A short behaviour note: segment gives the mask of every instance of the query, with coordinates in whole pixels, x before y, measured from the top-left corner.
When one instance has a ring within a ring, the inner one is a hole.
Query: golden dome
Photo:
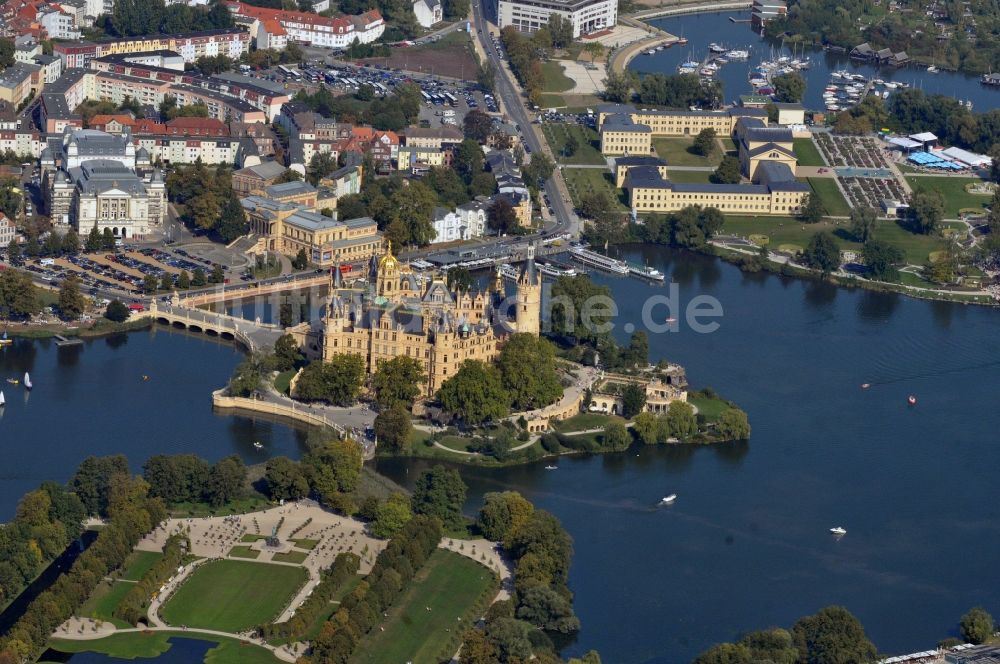
[[[379,261],[378,265],[380,270],[396,270],[400,266],[397,260],[392,253],[392,246],[391,241],[387,241],[387,247],[386,252]]]

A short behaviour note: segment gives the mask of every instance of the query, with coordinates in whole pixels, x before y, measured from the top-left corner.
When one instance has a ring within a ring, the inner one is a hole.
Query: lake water
[[[216,414],[212,409],[211,392],[224,386],[243,354],[232,344],[202,335],[156,330],[89,340],[82,345],[59,347],[52,341],[16,341],[13,346],[0,350],[0,387],[6,396],[6,406],[0,409],[0,447],[3,451],[3,463],[0,467],[0,520],[11,518],[18,498],[44,480],[67,481],[83,458],[89,455],[125,453],[137,473],[145,459],[156,453],[194,453],[212,461],[236,453],[248,463],[263,461],[270,455],[300,456],[305,436],[296,430],[258,418]],[[5,382],[7,378],[20,378],[29,370],[34,388],[31,392]],[[252,445],[258,440],[266,447],[258,452]]]
[[[893,654],[926,649],[953,631],[960,614],[975,604],[1000,610],[996,568],[1000,543],[995,469],[1000,463],[998,394],[1000,390],[1000,311],[923,301],[765,275],[748,275],[713,258],[649,248],[626,257],[658,267],[678,283],[683,304],[699,293],[716,297],[725,309],[718,332],[698,335],[688,330],[650,337],[651,356],[683,363],[694,387],[710,385],[748,411],[754,431],[749,443],[712,447],[654,447],[613,455],[562,459],[558,471],[544,471],[544,464],[506,469],[464,469],[474,507],[486,491],[514,488],[559,517],[576,541],[571,583],[583,628],[571,652],[597,648],[608,662],[687,662],[704,648],[752,629],[791,625],[797,618],[830,604],[844,604],[862,620],[879,649]],[[620,311],[619,325],[640,323],[642,305],[650,294],[666,292],[631,279],[594,278],[610,286]],[[412,484],[420,468],[386,459],[377,467],[398,481]],[[669,492],[680,496],[673,507],[661,510],[655,503]],[[833,539],[827,529],[840,525],[849,531],[841,540]],[[910,393],[919,398],[916,408],[906,406]]]
[[[155,661],[159,664],[189,664],[202,662],[207,652],[218,645],[210,641],[189,638],[171,637],[168,642],[171,647],[162,654],[154,658],[137,657],[132,659],[118,658],[96,652],[66,653],[55,650],[47,650],[40,658],[39,662],[53,662],[77,664],[115,664],[126,661],[139,663]]]
[[[683,305],[700,293],[716,297],[725,310],[718,332],[698,335],[688,329],[650,337],[651,356],[683,363],[694,387],[710,385],[748,411],[754,431],[750,442],[710,447],[655,447],[611,455],[562,459],[557,471],[544,471],[545,463],[505,469],[464,468],[471,514],[484,492],[514,488],[559,517],[576,541],[571,583],[584,629],[566,653],[596,648],[609,663],[687,662],[702,649],[746,630],[791,624],[800,616],[837,602],[857,614],[882,652],[899,653],[925,649],[953,631],[959,616],[974,604],[1000,611],[1000,584],[996,584],[1000,533],[995,468],[999,467],[1000,311],[916,300],[765,275],[747,275],[716,259],[658,248],[629,251],[628,259],[658,267],[678,284]],[[25,404],[22,390],[3,386],[9,400],[0,427],[5,462],[0,491],[4,519],[12,514],[16,499],[43,479],[65,480],[86,454],[126,453],[137,470],[151,453],[194,452],[213,460],[234,452],[251,461],[268,456],[252,451],[252,440],[265,440],[270,454],[300,455],[301,435],[284,426],[212,413],[208,394],[224,383],[240,356],[234,347],[202,337],[158,330],[62,350],[45,341],[0,351],[0,378],[31,370],[36,387]],[[638,322],[646,298],[670,291],[630,279],[594,276],[611,287],[619,309],[618,326]],[[378,470],[410,486],[424,466],[420,461],[379,460]],[[669,492],[680,496],[673,508],[659,509],[655,503]],[[827,530],[838,524],[849,532],[838,541]],[[919,398],[916,408],[905,404],[910,393]]]
[[[752,93],[748,75],[750,68],[762,62],[780,54],[792,55],[790,48],[782,49],[780,42],[770,43],[751,30],[749,23],[734,23],[728,18],[748,19],[748,11],[697,14],[651,20],[650,23],[672,34],[685,36],[689,41],[688,45],[668,48],[651,55],[641,53],[630,62],[629,69],[639,73],[676,73],[678,65],[690,59],[702,61],[708,53],[708,45],[715,41],[731,48],[750,50],[750,60],[743,62],[732,62],[723,66],[717,78],[722,81],[726,102],[736,102],[739,96]],[[817,50],[805,51],[812,64],[810,69],[801,71],[807,82],[807,92],[804,102],[808,109],[824,109],[822,95],[833,71],[844,69],[872,78],[905,82],[929,93],[940,93],[973,102],[973,110],[981,113],[1000,106],[1000,89],[981,86],[978,77],[948,72],[928,73],[924,67],[883,68],[851,60],[848,55]]]

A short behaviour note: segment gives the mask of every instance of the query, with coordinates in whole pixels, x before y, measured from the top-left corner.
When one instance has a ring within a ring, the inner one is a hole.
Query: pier
[[[82,344],[84,342],[79,338],[75,337],[71,338],[68,338],[62,335],[54,335],[56,345],[60,347],[65,346],[70,346]]]

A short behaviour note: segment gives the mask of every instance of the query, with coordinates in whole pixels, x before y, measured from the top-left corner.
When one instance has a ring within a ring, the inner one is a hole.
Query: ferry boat
[[[616,274],[625,275],[629,274],[629,269],[626,263],[580,247],[572,247],[570,251],[572,257],[582,263],[596,267]]]
[[[837,536],[841,536],[846,534],[848,532],[842,527],[838,526],[836,527],[830,528],[830,533]]]
[[[714,53],[723,53],[727,51],[726,47],[714,42],[709,44],[709,50]]]
[[[665,281],[665,275],[658,270],[649,266],[640,266],[631,264],[627,264],[629,274],[648,279],[661,282]]]
[[[544,275],[555,277],[568,276],[572,277],[577,275],[578,271],[572,268],[560,268],[549,264],[536,262],[536,266],[540,272]]]
[[[518,272],[512,265],[508,263],[503,263],[500,268],[500,273],[504,278],[516,281],[519,277]]]

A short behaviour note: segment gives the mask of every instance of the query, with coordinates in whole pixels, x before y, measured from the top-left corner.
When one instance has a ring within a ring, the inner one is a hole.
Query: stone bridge
[[[258,323],[223,314],[196,309],[181,305],[159,303],[154,300],[150,306],[149,316],[156,322],[239,342],[251,352],[271,348],[276,340],[283,334],[283,329],[278,325]]]
[[[181,297],[180,302],[183,306],[193,308],[236,299],[257,297],[286,291],[328,286],[330,282],[329,274],[314,274],[306,277],[295,279],[282,279],[258,282],[258,285],[251,284],[230,286],[220,285],[214,289],[195,293]]]

